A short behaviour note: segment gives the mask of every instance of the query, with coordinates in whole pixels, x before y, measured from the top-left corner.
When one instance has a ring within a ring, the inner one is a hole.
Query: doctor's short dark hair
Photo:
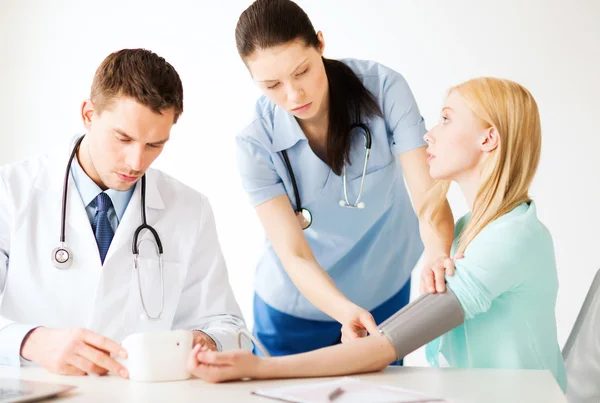
[[[90,98],[99,112],[105,109],[115,98],[124,96],[132,98],[141,104],[158,114],[173,108],[175,113],[174,122],[175,124],[183,111],[183,88],[181,80],[174,67],[163,58],[146,49],[123,49],[107,56],[96,71],[91,88]]]

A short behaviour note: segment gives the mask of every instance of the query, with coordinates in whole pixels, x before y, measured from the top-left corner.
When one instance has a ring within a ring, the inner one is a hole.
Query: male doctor
[[[96,71],[89,99],[82,103],[81,114],[86,132],[67,171],[67,166],[75,141],[51,155],[0,167],[0,364],[15,365],[32,361],[55,373],[74,375],[116,373],[127,378],[127,372],[114,357],[126,357],[126,351],[117,343],[130,333],[174,329],[194,330],[194,342],[213,350],[237,349],[237,330],[245,325],[231,289],[210,204],[206,197],[150,166],[159,155],[169,138],[171,129],[183,110],[183,89],[178,73],[161,57],[144,49],[127,49],[110,54]],[[156,230],[163,247],[163,277],[152,231],[142,230],[139,236],[138,272],[134,271],[133,234],[141,223],[144,210],[148,224]],[[57,269],[53,251],[60,245],[63,203],[63,182],[68,171],[65,218],[65,244],[73,259]],[[145,198],[141,191],[141,179],[145,175]]]

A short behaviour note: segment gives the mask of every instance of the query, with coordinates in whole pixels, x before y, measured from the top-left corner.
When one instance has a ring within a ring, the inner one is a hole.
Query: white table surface
[[[352,377],[367,382],[385,384],[420,391],[429,395],[459,400],[463,402],[502,403],[536,402],[551,403],[567,403],[566,398],[550,372],[533,370],[489,370],[411,367],[388,367],[385,371]],[[60,383],[79,387],[53,402],[85,402],[89,403],[102,402],[165,402],[169,403],[198,402],[243,402],[258,403],[275,401],[249,394],[253,390],[325,380],[323,378],[264,381],[245,381],[217,384],[210,384],[198,379],[182,381],[158,383],[142,383],[125,380],[115,376],[97,376],[69,377],[52,374],[39,367],[16,368],[0,366],[0,377]]]

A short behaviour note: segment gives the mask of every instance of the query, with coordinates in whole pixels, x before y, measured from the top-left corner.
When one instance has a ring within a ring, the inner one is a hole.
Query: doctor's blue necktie
[[[106,193],[102,192],[95,199],[97,208],[92,225],[99,251],[102,264],[103,264],[108,250],[114,235],[114,233],[108,218],[108,211],[112,206],[112,202],[110,198]]]

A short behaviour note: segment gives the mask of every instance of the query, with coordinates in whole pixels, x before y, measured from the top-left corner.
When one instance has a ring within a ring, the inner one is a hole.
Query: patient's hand
[[[193,336],[193,347],[198,346],[202,347],[205,346],[210,350],[217,351],[217,347],[215,341],[207,334],[199,330],[195,330],[192,332]]]
[[[445,275],[453,276],[454,272],[454,261],[463,258],[464,254],[456,254],[453,260],[446,256],[441,256],[431,262],[426,262],[421,274],[420,289],[420,293],[422,294],[427,292],[432,294],[438,292],[446,292]]]
[[[255,378],[259,377],[261,365],[264,360],[254,355],[250,351],[239,350],[224,352],[219,352],[211,351],[204,347],[197,345],[192,351],[188,360],[188,369],[192,375],[202,379],[208,382],[215,383],[231,380],[236,380],[246,378]]]

